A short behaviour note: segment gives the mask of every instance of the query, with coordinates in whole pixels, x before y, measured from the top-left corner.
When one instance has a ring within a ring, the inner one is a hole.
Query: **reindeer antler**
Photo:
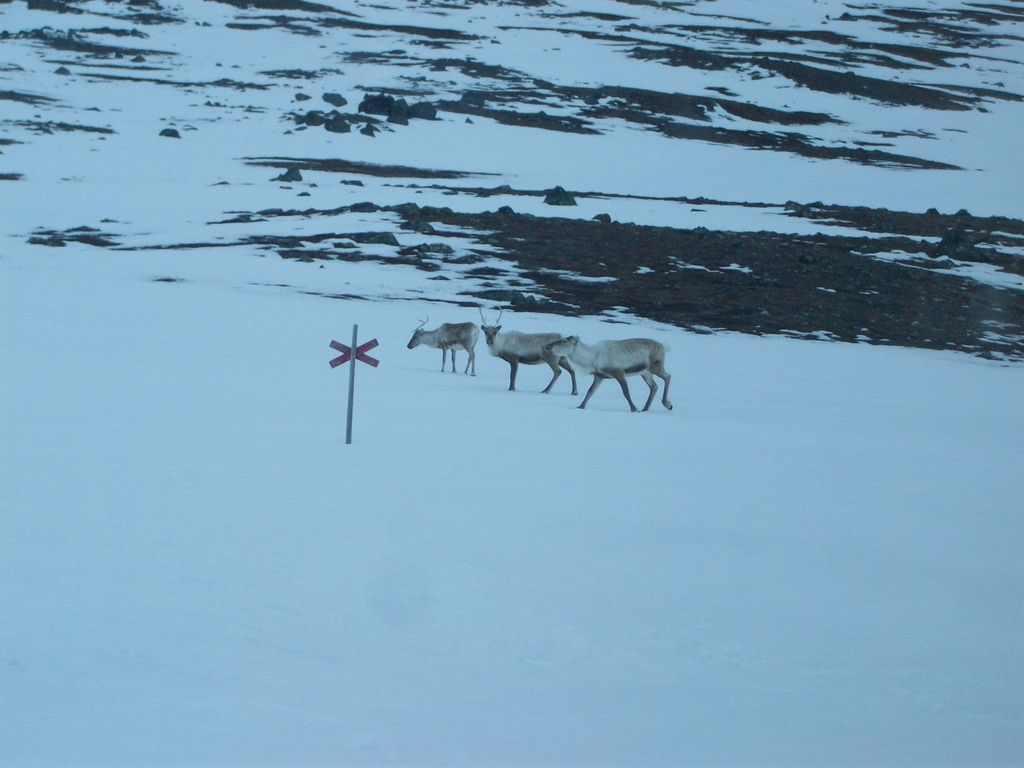
[[[500,310],[498,318],[494,322],[492,326],[487,327],[497,327],[500,323],[502,313],[503,315],[503,310]],[[481,317],[482,325],[486,326],[487,322],[482,312],[482,307],[477,306]]]
[[[419,329],[424,327],[429,320],[429,315],[425,320],[421,321],[420,325],[418,326],[416,330],[420,330]]]

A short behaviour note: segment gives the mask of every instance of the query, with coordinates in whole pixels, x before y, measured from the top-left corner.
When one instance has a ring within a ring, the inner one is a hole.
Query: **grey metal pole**
[[[347,414],[346,444],[351,444],[352,440],[352,427],[354,403],[354,386],[356,363],[357,333],[358,329],[358,325],[353,325],[353,331],[351,349],[350,369]]]

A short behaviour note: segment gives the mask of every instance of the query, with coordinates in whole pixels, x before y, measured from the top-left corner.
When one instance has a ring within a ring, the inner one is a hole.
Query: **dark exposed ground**
[[[978,233],[977,243],[1021,244],[1019,240],[1005,235],[1024,237],[1024,224],[1021,220],[998,216],[988,217],[974,217],[965,208],[951,215],[943,215],[933,208],[922,214],[858,206],[826,205],[820,202],[803,205],[789,201],[786,206],[792,216],[850,226],[866,231],[884,233],[894,233],[920,237],[942,237],[952,230],[959,229]]]
[[[457,179],[469,176],[478,176],[482,174],[447,170],[410,168],[404,166],[382,165],[333,159],[293,158],[245,158],[248,165],[285,169],[296,169],[300,171],[316,171],[359,174],[385,178]]]
[[[1024,245],[1024,220],[929,212],[924,214],[835,206],[787,204],[790,215],[814,218],[829,216],[836,223],[856,222],[867,230],[905,232],[878,238],[686,229],[515,214],[508,206],[496,212],[468,213],[411,204],[383,207],[367,202],[330,210],[269,210],[240,214],[219,223],[236,225],[296,216],[334,219],[352,211],[397,213],[403,221],[392,231],[358,232],[331,231],[304,236],[248,236],[236,241],[176,244],[170,248],[257,246],[303,262],[374,260],[437,272],[447,263],[467,265],[497,258],[508,263],[506,269],[491,264],[470,269],[464,304],[470,307],[484,301],[531,311],[573,315],[592,315],[626,310],[641,317],[699,331],[724,330],[756,334],[782,333],[830,339],[961,351],[1004,360],[1024,360],[1024,291],[997,288],[950,272],[957,265],[988,264],[1018,275],[1024,274],[1024,258],[1004,249]],[[35,243],[55,246],[68,239],[114,246],[105,233],[37,232]],[[364,254],[357,246],[365,242],[397,248],[391,256]],[[460,238],[467,244],[457,251],[436,241],[437,237]],[[900,262],[874,256],[893,253],[916,254],[912,260]],[[398,246],[420,238],[420,244]]]
[[[21,93],[16,91],[5,90],[0,92],[0,101],[10,101],[19,102],[35,106],[55,102],[54,98],[38,95]]]
[[[78,242],[99,247],[114,247],[120,243],[110,238],[115,237],[92,227],[80,226],[62,231],[39,229],[29,238],[28,243],[36,245],[43,245],[51,247],[65,247],[68,242]]]
[[[226,78],[222,78],[215,81],[199,82],[176,81],[160,78],[115,75],[111,74],[89,72],[87,76],[93,78],[117,81],[145,82],[160,85],[165,85],[183,88],[197,88],[208,87],[229,88],[245,92],[247,89],[265,90],[269,87],[265,84],[241,82]]]
[[[18,126],[37,133],[50,134],[57,132],[80,132],[106,134],[114,134],[113,130],[109,128],[49,121],[16,120],[14,121],[0,121],[0,124]]]
[[[936,253],[928,267],[949,268],[951,264],[935,247],[907,237],[857,238],[818,235],[806,237],[766,232],[738,232],[676,229],[498,213],[459,214],[433,208],[415,212],[405,206],[406,220],[427,222],[440,231],[446,224],[479,231],[478,241],[500,248],[503,257],[516,262],[524,277],[541,285],[540,293],[557,304],[545,308],[554,312],[596,314],[623,306],[644,317],[683,327],[703,327],[753,333],[793,331],[803,334],[825,331],[844,341],[865,337],[879,343],[1003,354],[1024,360],[1024,292],[1000,289],[930,269],[877,260],[865,254],[896,251]],[[546,270],[562,270],[593,278],[616,278],[609,282],[576,282]],[[481,297],[513,304],[523,299],[499,292]],[[1023,266],[1019,258],[1003,257],[1005,266],[1020,274]],[[972,232],[981,221],[962,216],[959,227]],[[752,270],[748,274],[730,265]],[[1015,221],[1018,232],[1024,223]]]
[[[220,2],[244,10],[250,9],[292,11],[319,13],[341,13],[332,7],[300,0],[216,0]]]
[[[39,29],[22,31],[15,34],[14,38],[34,40],[39,44],[58,51],[72,52],[99,57],[113,56],[122,58],[140,56],[176,56],[173,52],[113,45],[96,41],[90,38],[99,35],[107,36],[111,33],[104,29],[71,29],[64,31],[44,27]],[[137,37],[146,37],[140,33]]]
[[[954,164],[881,150],[887,143],[876,141],[874,149],[833,144],[793,130],[793,126],[814,126],[842,122],[829,114],[770,108],[750,102],[716,96],[669,93],[617,86],[587,88],[559,86],[506,68],[468,59],[413,57],[400,50],[386,55],[388,63],[440,72],[457,70],[467,77],[502,83],[501,88],[476,88],[463,92],[460,98],[437,100],[437,110],[489,119],[508,125],[581,134],[599,134],[605,121],[621,120],[675,138],[789,153],[819,159],[844,160],[860,164],[917,169],[959,170]],[[983,95],[962,93],[960,89],[936,89],[860,76],[763,56],[734,62],[735,67],[756,67],[783,75],[806,88],[854,96],[864,96],[891,105],[910,105],[936,109],[968,109],[981,104]],[[760,124],[761,128],[729,127],[711,124],[716,109],[745,122]],[[350,51],[343,56],[350,63],[380,63],[381,55]],[[1003,91],[985,93],[986,97],[1019,100],[1019,96]],[[550,114],[543,107],[575,110],[571,115]],[[631,56],[656,58],[634,48]],[[787,130],[769,130],[777,125]]]

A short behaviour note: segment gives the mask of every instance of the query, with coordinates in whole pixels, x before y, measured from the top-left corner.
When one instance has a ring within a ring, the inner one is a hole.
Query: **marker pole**
[[[353,326],[353,330],[351,350],[350,369],[347,412],[346,444],[351,444],[352,440],[352,427],[354,404],[354,387],[356,363],[357,335],[358,326],[357,324]]]

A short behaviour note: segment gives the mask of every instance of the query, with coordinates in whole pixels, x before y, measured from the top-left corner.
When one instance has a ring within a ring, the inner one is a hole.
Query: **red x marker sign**
[[[377,339],[373,339],[356,347],[356,359],[375,367],[379,366],[379,361],[365,353],[379,345]],[[351,347],[342,344],[336,341],[332,340],[329,347],[343,353],[330,361],[331,368],[334,368],[347,362],[351,359]]]

